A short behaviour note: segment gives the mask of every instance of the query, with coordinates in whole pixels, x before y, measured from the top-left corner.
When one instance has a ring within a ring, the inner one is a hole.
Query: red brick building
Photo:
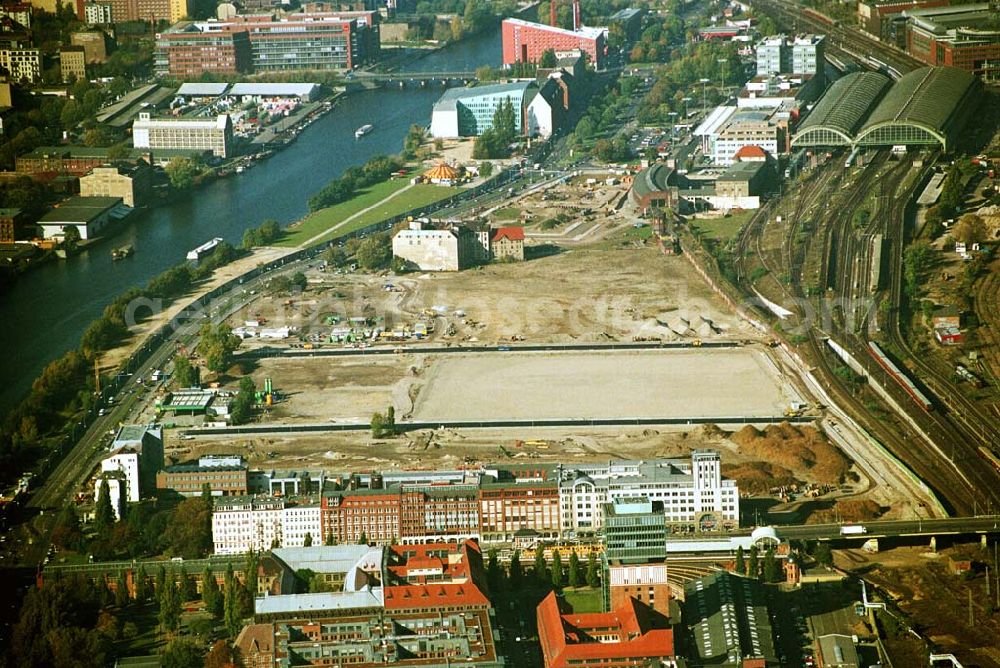
[[[541,537],[556,537],[560,529],[560,507],[558,485],[554,481],[535,483],[505,483],[485,484],[480,487],[480,525],[481,535],[485,538],[511,540],[518,532],[535,532]]]
[[[553,591],[539,605],[536,612],[538,632],[543,654],[545,668],[564,668],[568,666],[600,666],[604,668],[629,668],[637,666],[656,665],[676,667],[672,629],[666,627],[663,618],[635,599],[628,599],[626,604],[608,613],[566,614],[559,606],[559,600]]]
[[[242,496],[248,494],[248,472],[244,466],[219,466],[176,465],[166,467],[156,473],[156,487],[158,491],[172,491],[183,496],[200,496],[203,485],[208,484],[214,495],[229,496]]]
[[[158,66],[163,73],[177,78],[195,78],[206,72],[228,74],[250,72],[252,68],[252,57],[249,33],[244,31],[204,32],[188,28],[180,31],[157,34],[157,56]]]
[[[606,52],[606,30],[602,28],[582,27],[576,31],[515,19],[505,19],[502,24],[503,64],[508,65],[518,62],[528,62],[537,63],[546,50],[565,51],[578,50],[587,54],[591,63],[598,69],[602,69]]]
[[[324,538],[331,537],[337,543],[356,543],[363,533],[369,542],[386,543],[392,541],[413,542],[417,540],[459,540],[478,536],[480,531],[478,491],[470,486],[425,490],[394,489],[386,490],[348,490],[327,495],[321,499],[321,518]]]

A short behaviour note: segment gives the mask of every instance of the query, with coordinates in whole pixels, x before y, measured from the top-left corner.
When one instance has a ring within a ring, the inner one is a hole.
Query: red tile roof
[[[572,614],[565,615],[560,611],[557,597],[553,591],[537,608],[538,630],[544,656],[546,668],[563,668],[572,662],[582,660],[620,660],[672,657],[674,653],[673,635],[671,629],[654,629],[649,627],[643,604],[631,599],[629,604],[610,613]],[[619,642],[597,642],[588,638],[587,629],[600,628],[602,635],[618,634]]]
[[[438,584],[389,586],[384,589],[384,607],[391,610],[435,608],[444,606],[455,607],[459,606],[480,607],[490,607],[490,601],[482,591],[474,584],[470,582],[465,584]]]
[[[767,159],[767,153],[761,147],[754,145],[747,145],[740,148],[734,155],[734,159],[738,160],[743,159]]]
[[[491,240],[491,241],[495,242],[505,238],[512,241],[522,241],[525,239],[524,230],[522,227],[513,226],[511,227],[503,227],[496,229]]]

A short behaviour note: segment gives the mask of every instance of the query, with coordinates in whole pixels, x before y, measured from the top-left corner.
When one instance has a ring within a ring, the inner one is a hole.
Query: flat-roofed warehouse
[[[888,92],[868,118],[856,138],[856,146],[926,145],[940,144],[943,151],[951,148],[976,105],[976,91],[979,85],[975,76],[968,71],[947,67],[928,67],[915,70],[902,76]]]
[[[978,82],[970,73],[951,67],[926,67],[909,72],[891,85],[883,75],[872,73],[857,73],[845,76],[832,86],[799,127],[792,141],[795,148],[855,146],[872,147],[902,145],[938,145],[944,150],[951,149],[976,106]]]
[[[875,72],[856,72],[847,75],[836,81],[815,106],[799,127],[792,141],[792,147],[817,147],[850,146],[866,118],[891,86],[890,78]]]

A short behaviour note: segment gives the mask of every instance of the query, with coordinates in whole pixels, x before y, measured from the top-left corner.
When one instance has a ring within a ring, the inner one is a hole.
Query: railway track
[[[906,191],[898,194],[890,208],[887,224],[899,231],[891,239],[889,246],[889,288],[886,296],[891,307],[886,311],[884,332],[887,340],[911,365],[909,372],[913,378],[927,387],[938,401],[942,410],[916,413],[918,420],[932,439],[947,455],[950,462],[940,464],[939,469],[954,468],[962,484],[952,490],[952,496],[965,494],[965,500],[956,499],[952,504],[973,513],[981,509],[1000,507],[1000,474],[978,453],[978,446],[1000,442],[1000,434],[993,419],[980,407],[965,397],[952,381],[916,352],[903,335],[900,314],[903,291],[903,254],[907,244],[906,231],[906,209],[919,179]],[[913,404],[904,396],[900,396],[901,405],[911,408]],[[901,394],[898,386],[889,390]]]

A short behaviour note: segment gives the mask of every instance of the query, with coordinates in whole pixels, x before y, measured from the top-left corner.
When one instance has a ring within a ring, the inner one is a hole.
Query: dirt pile
[[[834,485],[842,483],[846,479],[851,461],[820,432],[811,426],[797,426],[784,422],[777,425],[771,425],[762,431],[749,424],[731,436],[732,441],[738,445],[743,456],[762,461],[791,473],[807,472],[816,483]],[[781,483],[773,482],[771,487]]]
[[[741,493],[746,493],[754,495],[766,495],[773,487],[788,486],[800,482],[795,477],[792,471],[780,466],[761,461],[736,464],[727,464],[722,466],[722,473],[724,477],[736,480]]]

